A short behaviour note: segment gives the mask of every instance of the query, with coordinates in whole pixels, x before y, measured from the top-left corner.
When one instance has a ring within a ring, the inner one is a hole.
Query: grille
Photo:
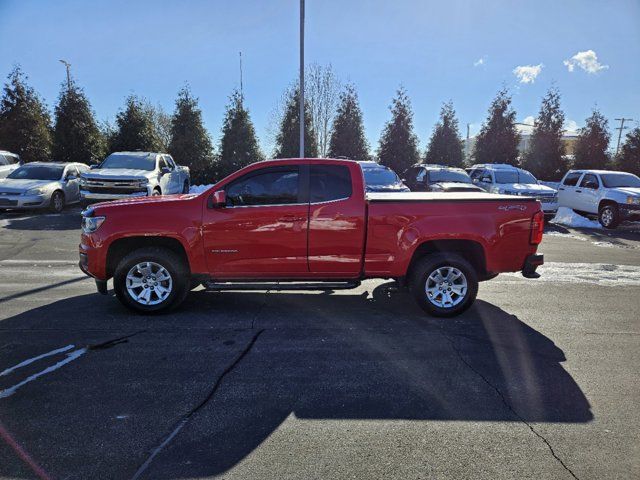
[[[115,194],[128,194],[142,192],[147,192],[146,188],[134,187],[110,187],[112,186],[104,187],[97,187],[88,185],[88,186],[83,187],[83,190],[92,193]]]

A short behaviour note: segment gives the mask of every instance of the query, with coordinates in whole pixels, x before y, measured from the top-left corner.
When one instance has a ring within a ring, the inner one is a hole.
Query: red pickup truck
[[[287,159],[258,162],[236,172],[202,193],[132,199],[96,204],[83,212],[79,267],[95,279],[99,293],[107,294],[107,280],[112,278],[116,296],[125,306],[141,312],[159,312],[180,304],[195,286],[202,285],[208,290],[280,289],[332,290],[357,287],[364,278],[391,278],[408,287],[421,307],[434,316],[453,316],[467,309],[475,300],[479,281],[491,279],[501,272],[521,271],[525,277],[535,278],[544,256],[535,252],[542,239],[544,219],[540,204],[532,198],[479,193],[366,193],[361,167],[356,161],[323,159]]]

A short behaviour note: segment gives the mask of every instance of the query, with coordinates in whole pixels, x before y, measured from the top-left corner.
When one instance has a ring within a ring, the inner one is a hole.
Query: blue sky
[[[542,95],[554,81],[563,94],[563,106],[568,120],[580,126],[596,104],[613,125],[613,117],[640,118],[640,0],[593,1],[589,0],[476,0],[419,1],[415,0],[307,0],[307,63],[331,64],[341,79],[356,84],[363,109],[367,136],[374,148],[389,114],[388,105],[400,83],[405,86],[413,103],[416,130],[422,147],[427,142],[443,101],[453,100],[463,132],[470,122],[472,135],[478,130],[493,96],[503,84],[511,88],[519,122],[537,113]],[[83,86],[99,119],[113,119],[129,93],[136,93],[171,112],[177,91],[187,81],[201,104],[206,125],[217,142],[228,95],[238,86],[238,51],[243,53],[245,98],[263,145],[268,148],[268,131],[271,115],[284,88],[296,78],[298,69],[298,0],[174,1],[150,0],[0,0],[0,76],[4,78],[18,62],[51,109],[56,100],[65,74],[59,58],[69,60],[78,83]]]

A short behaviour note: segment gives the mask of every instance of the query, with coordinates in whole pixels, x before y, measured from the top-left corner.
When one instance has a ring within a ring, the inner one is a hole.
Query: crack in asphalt
[[[129,338],[133,337],[142,333],[146,333],[148,330],[140,330],[131,334],[119,337],[102,342],[101,343],[88,345],[86,348],[90,351],[97,350],[102,350],[107,349],[122,343],[127,343]]]
[[[478,376],[498,394],[502,402],[511,413],[521,422],[529,428],[531,432],[544,442],[553,457],[574,479],[579,480],[575,473],[573,472],[555,452],[551,443],[526,420],[519,414],[507,400],[501,390],[492,383],[479,371],[468,362],[457,347],[454,341],[447,333],[444,329],[440,327],[439,330],[442,335],[450,344],[453,350],[464,365]]]
[[[217,379],[209,392],[201,402],[191,409],[183,416],[170,433],[157,447],[153,449],[147,458],[137,470],[131,478],[131,480],[137,480],[142,476],[151,464],[154,459],[173,439],[197,412],[203,408],[214,396],[224,379],[240,362],[251,350],[259,337],[266,329],[261,329],[256,332],[246,346],[224,370]]]

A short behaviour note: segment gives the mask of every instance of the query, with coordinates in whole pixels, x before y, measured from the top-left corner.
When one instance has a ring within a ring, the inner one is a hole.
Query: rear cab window
[[[567,174],[565,178],[562,183],[563,185],[568,186],[576,186],[579,179],[582,175],[582,173],[580,172],[573,172],[568,174]]]
[[[351,197],[352,193],[352,187],[351,174],[348,167],[341,165],[310,165],[310,202],[315,203],[347,199]]]

